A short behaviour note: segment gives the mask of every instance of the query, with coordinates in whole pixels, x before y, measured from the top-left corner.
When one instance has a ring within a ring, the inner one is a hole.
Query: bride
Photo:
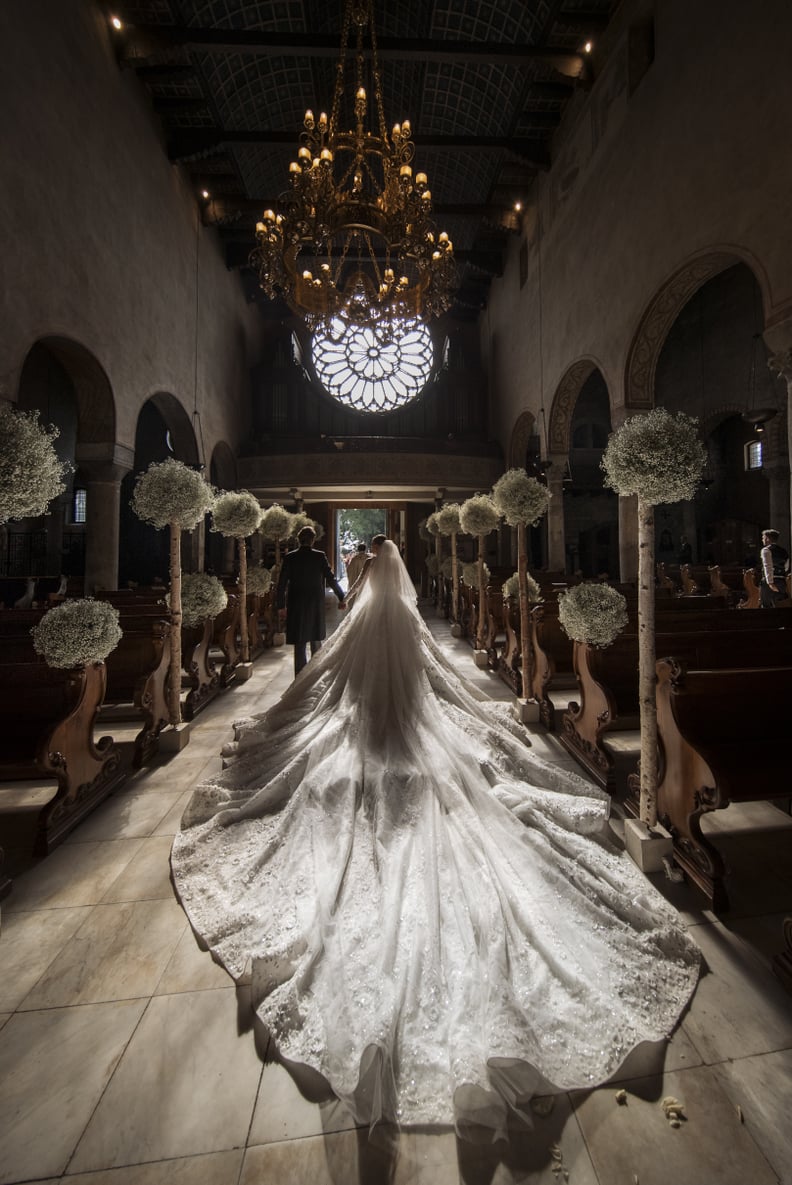
[[[464,1118],[502,1130],[507,1109],[524,1107],[533,1093],[593,1086],[610,1077],[637,1043],[667,1037],[693,990],[699,973],[699,952],[668,905],[609,838],[607,795],[529,751],[522,728],[455,673],[434,643],[417,610],[415,591],[394,543],[384,543],[353,610],[270,712],[237,724],[229,768],[195,791],[173,846],[172,863],[176,889],[194,927],[234,979],[251,974],[254,1004],[285,1061],[307,1064],[322,1074],[359,1122],[446,1123]]]

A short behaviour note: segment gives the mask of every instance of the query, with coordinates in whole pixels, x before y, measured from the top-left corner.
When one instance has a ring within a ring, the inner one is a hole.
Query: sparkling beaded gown
[[[416,608],[415,593],[395,545],[381,548],[352,612],[269,712],[237,724],[229,768],[195,791],[173,846],[174,883],[193,926],[235,979],[250,973],[255,1006],[284,1059],[319,1070],[361,1123],[383,1120],[414,1124],[472,1121],[501,1130],[509,1108],[521,1108],[535,1092],[591,1086],[609,1078],[635,1044],[668,1036],[696,984],[700,956],[670,907],[607,836],[608,799],[598,789],[530,752],[522,728],[456,674],[438,650]]]

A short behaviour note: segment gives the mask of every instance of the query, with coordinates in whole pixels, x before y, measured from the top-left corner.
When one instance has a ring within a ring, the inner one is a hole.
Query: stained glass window
[[[433,344],[428,328],[419,321],[405,321],[379,328],[351,325],[337,318],[326,331],[317,331],[313,341],[313,362],[318,377],[326,391],[347,406],[359,411],[376,412],[389,412],[409,402],[420,394],[430,378],[433,361]]]

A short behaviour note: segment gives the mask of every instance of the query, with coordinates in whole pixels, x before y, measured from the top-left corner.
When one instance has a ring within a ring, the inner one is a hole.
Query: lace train
[[[433,642],[400,578],[386,583],[382,552],[353,612],[268,714],[237,724],[230,768],[195,791],[171,856],[176,887],[192,923],[233,977],[241,978],[250,965],[256,1008],[285,1059],[309,1065],[324,1075],[360,1122],[448,1123],[456,1116],[501,1129],[506,1107],[519,1107],[537,1091],[591,1086],[608,1079],[635,1045],[668,1036],[696,983],[700,956],[670,907],[607,836],[608,797],[582,779],[554,767],[528,750],[521,728],[456,675]]]

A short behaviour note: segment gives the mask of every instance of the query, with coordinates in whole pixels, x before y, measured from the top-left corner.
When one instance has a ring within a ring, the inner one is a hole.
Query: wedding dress
[[[444,1123],[466,1119],[501,1129],[508,1109],[523,1106],[533,1093],[592,1086],[610,1077],[636,1043],[667,1037],[696,984],[700,956],[670,907],[607,836],[608,796],[529,751],[523,728],[453,672],[417,611],[415,591],[394,544],[382,547],[353,610],[270,712],[239,723],[230,767],[196,790],[173,846],[174,883],[194,928],[235,979],[251,974],[254,1003],[284,1059],[314,1067],[361,1122]]]

